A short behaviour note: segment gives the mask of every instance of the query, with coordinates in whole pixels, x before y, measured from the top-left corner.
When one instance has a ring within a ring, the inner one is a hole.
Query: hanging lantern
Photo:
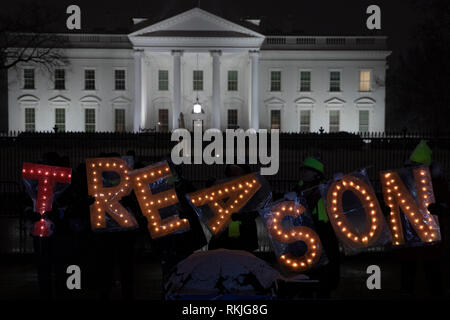
[[[193,106],[193,113],[196,114],[201,114],[202,112],[202,106],[199,101],[197,97],[196,101]]]

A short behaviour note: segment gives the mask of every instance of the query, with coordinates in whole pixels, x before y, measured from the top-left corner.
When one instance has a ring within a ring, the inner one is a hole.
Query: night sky
[[[375,34],[389,36],[389,48],[396,53],[403,51],[413,42],[412,38],[415,26],[419,23],[423,16],[414,7],[418,0],[384,0],[380,1],[358,0],[334,1],[326,0],[304,1],[281,0],[273,1],[251,0],[167,0],[161,1],[147,0],[107,1],[79,0],[52,0],[42,1],[23,0],[15,1],[10,4],[2,4],[2,14],[16,14],[18,9],[23,13],[23,7],[35,2],[45,10],[53,13],[60,20],[56,23],[58,30],[65,30],[66,7],[71,4],[76,4],[81,7],[82,15],[82,32],[106,32],[121,30],[126,32],[131,26],[130,17],[145,17],[155,21],[169,17],[175,14],[199,5],[204,9],[222,16],[236,19],[247,18],[263,18],[265,22],[264,26],[273,34],[287,34],[336,35],[373,34],[365,26],[367,5],[376,4],[381,7],[382,15],[382,29]]]

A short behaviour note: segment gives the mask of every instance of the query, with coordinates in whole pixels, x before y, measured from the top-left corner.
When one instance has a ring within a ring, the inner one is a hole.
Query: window
[[[65,70],[63,69],[55,69],[54,78],[54,80],[55,90],[65,90]]]
[[[66,128],[65,127],[66,120],[65,111],[67,111],[63,108],[56,108],[55,111],[55,127],[58,133],[59,132],[64,132]]]
[[[125,70],[115,70],[115,90],[125,90],[126,88],[126,83],[125,85],[126,79],[126,74]]]
[[[159,70],[158,73],[158,90],[163,91],[167,91],[168,89],[168,70]]]
[[[329,132],[339,132],[340,128],[340,111],[338,110],[330,110],[329,115]]]
[[[161,132],[168,132],[168,109],[159,109],[158,116],[158,131]]]
[[[33,108],[25,108],[25,131],[30,132],[34,132],[35,130],[35,109]]]
[[[311,91],[311,72],[307,71],[301,71],[300,74],[300,91],[308,92]]]
[[[229,109],[228,112],[228,117],[227,122],[228,120],[227,128],[230,129],[237,129],[238,127],[238,110],[236,109]]]
[[[367,110],[360,110],[359,113],[359,132],[368,132],[369,130],[369,111]]]
[[[363,92],[366,92],[371,91],[371,72],[369,71],[360,71],[360,86],[359,90]]]
[[[35,73],[34,69],[32,69],[28,68],[23,70],[24,85],[24,89],[35,89]]]
[[[115,109],[115,131],[118,132],[124,132],[125,130],[125,109]]]
[[[271,71],[270,86],[270,91],[281,91],[281,71]]]
[[[331,72],[330,73],[330,92],[339,92],[340,90],[340,72],[338,71],[333,71]]]
[[[85,70],[85,90],[95,90],[95,70],[91,69],[87,70]]]
[[[85,109],[85,131],[88,132],[95,132],[96,127],[95,114],[95,109]]]
[[[230,70],[229,72],[228,70],[228,91],[237,91],[238,89],[238,71],[234,70]]]
[[[301,110],[300,113],[300,132],[310,132],[311,113],[311,111],[309,110]]]
[[[281,111],[279,110],[271,110],[271,129],[280,129],[281,127]]]
[[[196,91],[202,91],[203,89],[203,71],[201,70],[194,70],[193,73],[193,90]]]

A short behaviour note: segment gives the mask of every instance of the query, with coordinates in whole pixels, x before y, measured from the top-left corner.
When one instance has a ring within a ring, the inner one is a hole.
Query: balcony
[[[386,41],[388,37],[382,36],[306,36],[267,36],[262,46],[262,50],[386,50],[387,46]]]

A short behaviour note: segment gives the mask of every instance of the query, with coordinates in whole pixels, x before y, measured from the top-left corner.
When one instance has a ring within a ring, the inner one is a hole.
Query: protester
[[[35,212],[33,208],[29,207],[25,210],[25,216],[30,222],[32,228],[37,221],[44,219],[50,227],[50,231],[48,236],[40,236],[32,233],[33,241],[33,246],[35,255],[39,286],[41,298],[48,299],[57,298],[59,299],[67,297],[68,291],[66,284],[66,271],[68,266],[73,264],[74,244],[73,238],[68,227],[68,220],[65,214],[67,207],[58,199],[54,199],[52,209],[42,214]],[[53,166],[65,167],[69,166],[68,159],[60,157],[56,152],[44,153],[41,164]],[[68,195],[68,189],[64,190],[59,190],[60,198]],[[53,276],[55,274],[55,287],[54,289]]]
[[[109,300],[114,280],[114,272],[117,266],[120,276],[120,281],[122,294],[122,298],[126,300],[130,300],[134,298],[134,252],[137,232],[137,227],[114,231],[102,230],[94,231],[93,236],[93,240],[95,255],[95,259],[97,286],[99,298],[103,300]],[[124,207],[135,216],[136,214],[136,208],[132,205],[133,201],[129,197],[135,197],[132,192],[128,197],[124,197],[121,202]],[[103,183],[115,185],[121,181],[117,179],[114,174],[103,176]],[[100,154],[99,157],[119,157],[121,155],[114,153],[108,154]]]
[[[157,253],[161,260],[161,265],[163,276],[163,282],[164,284],[173,269],[179,262],[198,250],[206,246],[207,242],[203,229],[195,212],[186,199],[186,194],[196,191],[191,182],[183,177],[182,172],[182,167],[173,164],[169,156],[165,158],[170,167],[172,175],[168,180],[169,186],[175,188],[179,203],[177,205],[180,209],[179,218],[188,220],[190,228],[186,231],[179,233],[172,234],[163,238],[152,239],[152,246],[156,249]]]
[[[52,280],[52,249],[53,239],[50,237],[41,237],[32,235],[33,241],[33,245],[36,268],[38,280],[40,298],[45,299],[51,299],[53,291]],[[27,219],[32,226],[41,219],[41,214],[37,213],[31,207],[27,207],[24,212],[25,219]]]
[[[326,212],[326,207],[320,193],[318,186],[325,182],[324,169],[324,165],[317,156],[315,157],[308,157],[304,159],[300,173],[300,180],[294,189],[297,194],[305,198],[309,209],[311,211],[317,234],[319,235],[329,263],[324,266],[313,269],[306,273],[309,277],[320,281],[318,296],[320,298],[330,298],[332,291],[336,289],[339,283],[340,275],[340,255],[338,241],[335,234]]]
[[[415,291],[417,270],[421,264],[423,266],[424,276],[428,289],[430,295],[435,296],[442,296],[443,292],[441,264],[444,254],[443,243],[441,242],[421,247],[406,247],[395,250],[396,257],[400,260],[401,270],[401,288],[404,293],[408,295],[414,295]],[[425,140],[421,140],[411,154],[409,159],[405,163],[405,167],[411,168],[422,165],[430,166],[432,163],[432,151]],[[440,207],[436,206],[431,206],[432,210],[439,215],[442,212]],[[439,177],[435,173],[435,177],[433,182],[433,188]],[[446,237],[444,229],[441,229],[441,236]],[[438,193],[443,193],[438,189]]]
[[[256,221],[255,220],[259,215],[257,211],[251,211],[247,212],[240,212],[232,214],[230,223],[226,229],[222,231],[222,233],[212,238],[209,243],[208,248],[210,250],[221,248],[235,250],[244,250],[250,252],[252,252],[258,249],[258,241]],[[234,164],[232,165],[227,165],[225,169],[225,176],[228,178],[236,177],[251,173],[250,166],[243,164],[238,165]]]

